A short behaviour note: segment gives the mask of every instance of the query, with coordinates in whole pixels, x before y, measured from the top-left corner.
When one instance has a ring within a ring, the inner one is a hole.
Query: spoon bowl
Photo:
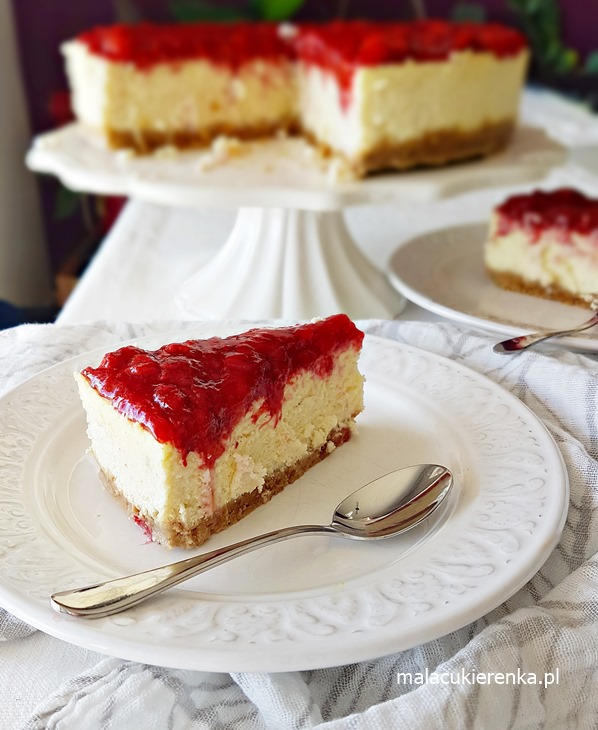
[[[256,549],[297,536],[324,534],[359,540],[383,539],[393,537],[414,527],[431,515],[445,499],[454,484],[452,474],[446,467],[435,464],[421,464],[393,471],[365,485],[348,496],[336,507],[330,525],[297,525],[273,531],[206,553],[140,573],[53,594],[50,598],[51,607],[60,612],[83,617],[105,617],[134,606],[192,577]]]
[[[598,325],[598,303],[592,305],[594,313],[590,318],[578,326],[564,330],[558,330],[546,331],[517,336],[497,343],[493,347],[493,351],[498,354],[508,354],[520,352],[528,348],[552,338],[573,335],[591,328]]]
[[[391,537],[414,527],[431,514],[443,501],[452,485],[453,479],[449,470],[444,466],[427,464],[413,466],[394,471],[371,482],[352,493],[339,504],[335,510],[331,525],[338,532],[354,539],[378,539]]]

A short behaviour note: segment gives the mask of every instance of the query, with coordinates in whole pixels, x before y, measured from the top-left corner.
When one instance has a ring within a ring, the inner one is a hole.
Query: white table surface
[[[174,300],[177,289],[184,280],[216,252],[232,227],[235,211],[223,209],[179,210],[131,201],[102,245],[57,319],[58,326],[81,325],[99,320],[142,322],[180,319]],[[8,728],[19,727],[37,705],[64,686],[68,680],[93,667],[102,658],[93,652],[76,648],[38,632],[23,639],[13,640],[2,655],[0,691],[0,726]],[[355,208],[347,211],[347,222],[358,244],[373,263],[383,269],[399,242],[423,231],[456,223],[485,219],[492,205],[514,190],[502,188],[477,192],[431,205],[403,209],[397,206]],[[570,161],[545,181],[546,185],[572,184],[581,186],[588,175],[598,174],[598,156],[592,144],[598,141],[597,124],[582,111],[554,97],[527,93],[524,105],[525,118],[558,132],[560,141],[572,145]],[[439,318],[409,303],[399,319],[434,322]],[[58,727],[75,727],[67,723]],[[30,727],[46,726],[32,723]]]
[[[234,223],[236,211],[222,209],[180,210],[134,201],[130,201],[62,309],[57,321],[62,324],[85,323],[100,319],[125,319],[135,321],[185,319],[190,318],[179,311],[175,301],[178,287],[198,268],[207,263],[226,239]],[[348,223],[358,243],[368,238],[361,248],[374,263],[385,262],[400,240],[401,214],[390,208],[358,208],[347,212]],[[410,303],[402,316],[427,319],[432,316]]]
[[[224,243],[233,226],[237,211],[224,208],[184,209],[130,201],[103,243],[56,320],[62,324],[84,323],[100,319],[142,321],[186,318],[175,305],[177,289],[194,272],[209,261]],[[527,91],[522,108],[522,121],[543,127],[570,150],[567,163],[555,170],[545,179],[532,184],[492,188],[447,199],[432,204],[364,206],[347,209],[346,218],[349,229],[360,248],[375,266],[384,271],[393,252],[401,242],[428,230],[473,221],[486,221],[491,207],[513,192],[543,186],[573,185],[582,188],[587,177],[594,184],[594,175],[598,175],[598,127],[594,117],[583,108],[554,95]],[[409,303],[401,315],[400,319],[433,320],[432,315]]]

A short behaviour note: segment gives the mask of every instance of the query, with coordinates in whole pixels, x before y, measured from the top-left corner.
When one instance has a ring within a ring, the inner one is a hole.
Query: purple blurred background
[[[25,83],[29,92],[31,121],[35,132],[55,126],[56,110],[52,108],[51,92],[66,88],[61,58],[58,50],[61,43],[83,30],[99,24],[108,24],[118,20],[133,21],[143,19],[158,21],[171,21],[177,17],[199,15],[204,2],[168,0],[94,0],[86,2],[74,0],[12,0]],[[486,0],[476,3],[463,3],[456,0],[427,0],[423,2],[402,2],[398,0],[358,0],[339,2],[332,0],[308,0],[294,17],[298,19],[331,19],[342,12],[345,16],[384,19],[413,18],[418,7],[424,7],[428,17],[452,17],[458,8],[481,7],[489,19],[516,26],[520,25],[518,15],[511,9],[508,0]],[[578,50],[582,57],[598,50],[598,37],[595,20],[589,17],[593,3],[583,0],[562,0],[558,5],[560,12],[560,27],[564,44]],[[226,5],[243,10],[249,3],[219,2],[219,6]]]
[[[546,0],[542,3],[523,0],[487,0],[483,2],[464,2],[457,0],[307,0],[302,4],[297,0],[281,0],[279,7],[302,7],[292,16],[298,19],[325,20],[340,16],[385,19],[406,19],[421,16],[496,20],[522,29],[528,36],[542,30],[535,42],[538,50],[532,72],[535,79],[595,103],[598,99],[598,38],[593,30],[596,22],[589,16],[591,3],[586,0]],[[193,20],[214,13],[236,15],[246,15],[267,4],[258,0],[222,2],[198,0],[62,0],[12,0],[23,79],[25,85],[31,128],[34,134],[53,128],[69,120],[70,110],[67,89],[59,47],[63,41],[92,26],[120,21],[131,22],[142,19],[158,21]],[[53,272],[65,271],[75,278],[119,212],[123,200],[77,195],[67,190],[54,178],[39,176],[45,227]],[[539,5],[552,10],[539,19],[524,14]],[[561,66],[555,70],[555,57]]]

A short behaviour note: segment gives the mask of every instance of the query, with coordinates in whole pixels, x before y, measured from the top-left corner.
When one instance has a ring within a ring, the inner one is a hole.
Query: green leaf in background
[[[584,73],[591,74],[598,74],[598,51],[595,51],[588,55],[585,61],[584,68]]]
[[[555,60],[554,66],[555,72],[563,74],[569,73],[577,69],[579,65],[579,55],[576,50],[569,48],[562,48]]]
[[[242,9],[229,7],[203,0],[173,0],[169,5],[170,12],[175,20],[179,22],[194,22],[198,21],[227,22],[246,20],[250,17],[248,13]]]
[[[251,0],[251,7],[255,16],[267,21],[280,21],[291,17],[303,5],[305,0]]]
[[[250,0],[247,7],[231,7],[215,1],[203,0],[171,0],[169,7],[172,17],[179,22],[195,22],[199,21],[218,22],[229,22],[256,19],[271,21],[279,21],[289,18],[304,4],[305,0]]]
[[[482,5],[475,3],[458,3],[453,7],[452,14],[452,19],[458,22],[474,22],[481,23],[485,21],[487,16],[486,10]]]
[[[507,4],[518,16],[522,29],[529,41],[534,58],[539,67],[550,72],[560,74],[566,74],[577,69],[579,61],[579,56],[575,50],[564,45],[561,34],[560,9],[557,0],[508,0]]]
[[[57,220],[65,220],[71,217],[76,213],[80,206],[80,194],[73,191],[60,184],[58,186],[54,202],[54,218]]]

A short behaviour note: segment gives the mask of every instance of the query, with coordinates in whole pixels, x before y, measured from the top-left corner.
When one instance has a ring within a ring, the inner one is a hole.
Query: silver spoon
[[[493,352],[500,354],[506,354],[521,351],[550,338],[568,335],[572,335],[590,328],[598,324],[598,310],[587,321],[576,327],[564,330],[547,331],[518,336],[505,340],[494,345]]]
[[[174,563],[129,576],[53,594],[50,599],[51,606],[57,611],[83,617],[103,617],[122,611],[190,578],[248,552],[295,536],[321,534],[335,535],[355,539],[376,539],[392,537],[413,527],[432,514],[447,495],[453,484],[452,474],[446,467],[432,464],[422,464],[397,470],[373,481],[349,495],[337,506],[330,525],[300,525],[280,529]]]

